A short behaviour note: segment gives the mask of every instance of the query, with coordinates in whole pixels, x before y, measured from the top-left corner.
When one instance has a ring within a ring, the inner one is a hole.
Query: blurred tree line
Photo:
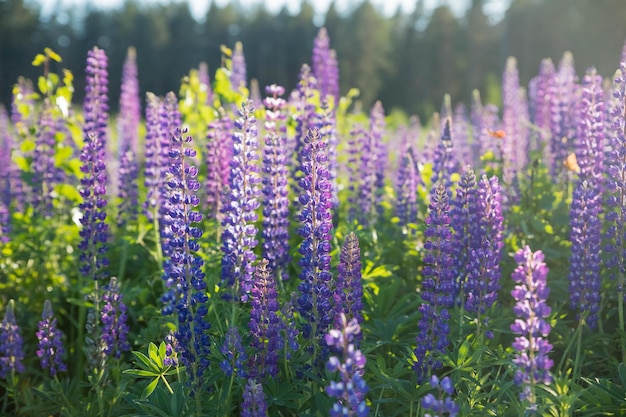
[[[408,14],[400,10],[388,17],[366,0],[340,14],[333,2],[327,10],[321,23],[327,28],[339,61],[342,92],[352,87],[360,88],[362,104],[366,107],[381,98],[387,109],[398,108],[424,117],[439,106],[445,93],[451,94],[453,101],[469,102],[472,89],[477,88],[492,101],[497,100],[500,78],[506,58],[511,55],[518,57],[521,82],[525,84],[534,76],[543,57],[550,57],[557,63],[565,49],[573,52],[579,75],[591,65],[608,78],[618,66],[621,48],[626,37],[626,0],[512,0],[504,18],[498,22],[491,22],[484,10],[487,0],[468,0],[468,8],[462,16],[456,16],[444,2],[434,10],[424,10],[423,0],[417,0],[414,10]],[[47,45],[64,57],[63,66],[72,70],[76,76],[77,100],[81,101],[86,52],[96,44],[105,49],[109,58],[111,103],[117,104],[122,65],[128,46],[136,46],[141,89],[159,94],[178,89],[181,77],[202,61],[208,62],[211,74],[221,63],[220,45],[232,47],[237,40],[243,42],[249,78],[257,78],[261,86],[273,83],[284,84],[289,90],[295,86],[301,63],[310,62],[313,40],[318,30],[313,5],[307,0],[302,0],[299,12],[292,14],[285,8],[273,15],[263,6],[245,9],[235,2],[221,7],[213,2],[202,21],[195,20],[187,3],[177,2],[165,5],[147,5],[135,0],[127,0],[121,8],[113,10],[88,9],[82,12],[74,9],[57,10],[45,20],[33,3],[22,0],[0,0],[0,100],[9,104],[12,86],[20,74],[32,78],[40,74],[30,66],[32,58]]]

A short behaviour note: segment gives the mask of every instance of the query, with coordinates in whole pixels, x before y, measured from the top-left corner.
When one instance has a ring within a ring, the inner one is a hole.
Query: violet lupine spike
[[[468,119],[466,107],[460,102],[455,108],[454,114],[452,118],[452,138],[454,154],[456,165],[465,166],[471,164],[473,159],[471,153],[469,136],[468,132],[470,123]]]
[[[13,149],[13,141],[9,131],[9,121],[6,108],[0,103],[0,242],[5,243],[9,241],[9,236],[11,228],[11,219],[10,210],[12,203],[12,181],[16,167],[13,164],[11,157]]]
[[[332,188],[333,207],[338,207],[339,204],[337,179],[338,173],[337,148],[338,144],[336,111],[334,107],[331,108],[331,105],[325,97],[321,103],[321,110],[322,114],[319,121],[319,125],[320,133],[327,145],[328,161],[328,167],[330,175],[330,180]]]
[[[205,62],[200,62],[198,69],[198,74],[199,80],[201,84],[201,88],[206,91],[206,99],[205,104],[211,106],[213,102],[213,93],[210,80],[208,64]]]
[[[245,385],[243,395],[243,401],[241,405],[241,417],[267,417],[268,413],[265,397],[263,390],[262,385],[252,378],[250,378]]]
[[[432,375],[430,381],[431,388],[437,389],[438,393],[437,397],[431,393],[426,394],[423,398],[421,402],[422,407],[426,410],[432,410],[435,414],[426,413],[423,417],[443,417],[444,415],[448,417],[454,417],[460,412],[460,407],[456,404],[452,398],[454,394],[454,386],[452,380],[446,376],[440,381],[436,375]]]
[[[190,385],[196,390],[202,385],[202,377],[209,364],[210,343],[207,331],[210,326],[206,318],[208,298],[206,289],[205,274],[202,269],[204,262],[197,253],[200,248],[198,239],[202,237],[203,231],[194,225],[202,221],[202,216],[195,208],[200,204],[196,193],[201,188],[197,178],[197,170],[192,161],[196,156],[196,151],[191,147],[192,137],[187,135],[187,129],[177,129],[176,135],[172,137],[169,153],[171,160],[168,179],[170,209],[168,214],[170,218],[169,225],[170,238],[165,244],[168,248],[163,250],[169,257],[164,276],[168,290],[162,297],[164,303],[163,314],[177,314],[177,329],[175,335],[178,345],[179,360],[186,367]]]
[[[472,140],[472,151],[475,157],[472,162],[472,166],[479,166],[480,158],[484,153],[483,148],[484,144],[482,142],[483,129],[485,128],[485,119],[484,115],[485,111],[485,107],[482,102],[479,90],[472,90],[472,100],[470,110],[470,116]]]
[[[357,237],[352,231],[345,239],[341,251],[339,263],[337,267],[338,272],[334,297],[335,313],[334,323],[336,328],[340,328],[342,324],[341,319],[342,313],[349,320],[356,319],[359,324],[363,322],[362,312],[363,304],[362,300],[363,294],[363,289],[359,242]],[[356,342],[360,342],[362,336],[360,333],[356,338]]]
[[[129,327],[127,323],[128,317],[127,308],[122,300],[123,296],[120,291],[120,287],[116,277],[112,277],[103,294],[102,300],[103,304],[100,317],[102,324],[101,337],[103,342],[105,354],[119,359],[122,353],[131,349],[128,340]]]
[[[607,203],[608,209],[605,216],[608,226],[606,236],[608,242],[605,248],[606,258],[606,265],[610,272],[613,279],[618,278],[617,287],[620,292],[624,291],[626,264],[626,250],[624,238],[626,234],[626,81],[624,77],[626,73],[626,59],[620,63],[620,70],[615,74],[613,96],[616,103],[611,114],[612,122],[612,135],[610,139],[610,146],[605,159],[607,175],[606,179]]]
[[[233,147],[231,130],[232,124],[229,115],[220,108],[218,111],[219,117],[214,120],[209,124],[207,132],[207,145],[206,160],[207,172],[205,182],[206,196],[206,200],[208,208],[208,217],[217,219],[221,224],[223,207],[222,206],[225,189],[228,185],[230,170],[230,162],[232,158],[232,149]]]
[[[284,341],[280,336],[281,320],[278,315],[279,307],[276,289],[276,282],[266,259],[262,259],[256,267],[254,285],[250,295],[251,310],[250,315],[249,327],[252,338],[250,344],[255,352],[250,356],[249,369],[249,376],[262,380],[268,377],[274,377],[279,373],[278,363],[279,355],[284,347]]]
[[[289,213],[288,180],[289,176],[288,163],[288,156],[286,146],[286,129],[284,124],[286,116],[284,112],[286,101],[280,97],[284,92],[284,88],[276,85],[266,86],[266,93],[270,95],[265,98],[266,118],[264,126],[267,131],[262,159],[262,170],[263,220],[262,225],[263,253],[269,264],[269,268],[278,279],[285,280],[289,278],[287,268],[290,260],[289,233]]]
[[[456,171],[455,162],[453,155],[452,142],[452,119],[448,117],[444,119],[440,139],[435,150],[433,162],[431,182],[435,188],[440,182],[445,184],[448,188],[451,184],[450,177]]]
[[[531,101],[533,111],[532,118],[533,122],[539,130],[537,133],[537,141],[533,149],[544,149],[544,161],[547,166],[551,168],[554,162],[551,157],[550,146],[552,142],[551,131],[551,104],[554,99],[550,96],[554,91],[554,87],[556,72],[553,62],[550,58],[544,58],[541,63],[538,76],[535,78],[536,82],[534,96]]]
[[[600,274],[601,266],[601,235],[602,223],[600,219],[602,195],[596,182],[592,180],[581,180],[576,185],[573,192],[572,202],[570,212],[570,230],[571,252],[569,276],[569,287],[571,308],[577,312],[577,318],[584,321],[592,330],[597,326],[600,297],[601,278]]]
[[[303,334],[305,338],[321,338],[333,320],[332,295],[332,275],[330,271],[331,256],[332,218],[332,199],[330,177],[327,166],[328,162],[325,145],[317,129],[312,129],[308,133],[302,153],[302,166],[304,175],[299,181],[300,190],[299,203],[302,208],[297,219],[302,223],[298,231],[303,239],[298,251],[302,257],[299,262],[301,269],[299,276],[301,282],[298,286],[300,293],[298,301],[298,309],[305,322],[303,326]]]
[[[374,156],[375,177],[374,188],[374,203],[376,208],[376,212],[380,217],[384,211],[382,203],[384,199],[384,192],[388,155],[387,147],[384,141],[385,127],[385,113],[381,102],[377,100],[370,112],[370,135],[372,143],[372,149]]]
[[[513,179],[518,174],[519,161],[517,161],[518,154],[517,149],[522,149],[527,152],[526,145],[520,131],[520,124],[522,123],[519,116],[521,110],[519,75],[517,68],[517,60],[510,56],[507,60],[505,69],[502,79],[502,89],[503,115],[502,124],[505,135],[502,139],[502,158],[503,180],[505,184],[509,185],[513,183]]]
[[[291,293],[291,299],[284,303],[281,309],[281,318],[280,331],[283,338],[284,356],[288,361],[292,356],[292,352],[297,352],[299,348],[298,337],[300,333],[298,329],[294,314],[295,313],[294,304],[297,298],[297,293]]]
[[[397,194],[396,213],[400,220],[400,224],[404,226],[417,221],[417,197],[418,187],[421,182],[417,161],[415,160],[413,148],[409,144],[405,144],[400,163],[397,176]]]
[[[451,226],[453,230],[453,243],[455,272],[456,276],[455,285],[455,299],[463,302],[466,294],[465,285],[466,287],[469,270],[468,265],[472,250],[476,249],[478,245],[480,232],[477,183],[474,171],[468,166],[467,166],[460,180],[456,190],[456,196],[451,205],[450,215],[451,217]]]
[[[362,331],[356,317],[349,320],[342,313],[339,318],[339,325],[325,334],[325,343],[340,354],[341,358],[332,355],[328,360],[326,368],[329,372],[338,372],[340,381],[331,381],[326,388],[326,393],[337,400],[329,411],[330,417],[364,417],[369,415],[369,408],[366,403],[365,397],[369,389],[363,378],[366,362],[366,358],[359,349],[355,347],[355,340]]]
[[[108,87],[107,58],[103,50],[96,47],[88,52],[86,75],[87,80],[85,100],[83,110],[85,121],[83,129],[85,135],[83,148],[80,157],[82,163],[81,170],[83,176],[79,192],[84,201],[79,205],[82,213],[80,235],[81,241],[78,247],[80,251],[80,270],[81,274],[94,280],[98,280],[107,276],[105,269],[108,265],[107,252],[108,226],[105,222],[107,199],[106,192],[107,176],[105,162],[105,153],[107,138],[108,110]]]
[[[38,324],[38,330],[36,334],[38,341],[38,348],[36,353],[40,360],[40,363],[43,369],[49,369],[50,376],[54,377],[59,372],[63,372],[67,371],[67,366],[63,359],[65,352],[62,340],[63,334],[57,327],[57,320],[54,316],[50,300],[45,300],[43,310],[42,319]]]
[[[452,241],[451,221],[448,192],[443,184],[439,184],[432,191],[428,215],[426,219],[427,228],[425,233],[426,241],[424,245],[425,251],[422,290],[421,294],[423,302],[419,308],[421,315],[418,326],[417,346],[415,350],[416,360],[413,367],[417,375],[418,383],[422,383],[427,379],[431,372],[441,368],[443,364],[437,355],[444,352],[449,343],[448,335],[450,330],[448,322],[450,318],[449,309],[454,306],[455,277]]]
[[[601,186],[602,181],[605,138],[605,127],[604,96],[602,88],[602,77],[592,68],[587,71],[583,83],[581,109],[581,115],[578,127],[575,145],[575,150],[577,162],[580,168],[579,177],[582,179],[587,179],[595,181]]]
[[[572,53],[566,52],[560,62],[554,80],[550,93],[550,127],[552,135],[552,140],[550,144],[550,152],[555,162],[551,167],[551,172],[554,177],[559,177],[564,172],[563,163],[567,158],[570,153],[574,151],[573,145],[576,137],[577,123],[578,116],[574,117],[575,107],[576,74],[574,66]]]
[[[51,217],[53,208],[52,193],[60,175],[59,170],[55,165],[55,159],[57,124],[54,118],[52,109],[48,107],[43,110],[38,126],[33,154],[32,169],[33,173],[32,182],[33,186],[32,203],[35,212],[46,217]]]
[[[23,346],[23,340],[20,333],[20,329],[16,322],[14,311],[14,301],[10,300],[6,308],[4,319],[0,324],[0,379],[6,379],[9,374],[16,373],[22,373],[26,370],[23,361],[25,356]]]
[[[145,148],[144,152],[145,158],[144,181],[144,185],[146,189],[146,200],[143,205],[144,213],[150,220],[155,221],[159,220],[160,207],[164,198],[164,170],[169,161],[163,158],[163,152],[161,148],[164,144],[160,127],[160,117],[161,109],[164,105],[162,99],[151,93],[147,93],[146,98],[147,105],[145,109],[146,127]]]
[[[233,292],[232,296],[246,302],[251,291],[256,257],[253,251],[258,242],[256,238],[257,230],[254,224],[257,220],[256,210],[260,204],[258,200],[260,179],[257,162],[258,157],[257,121],[254,115],[254,107],[251,101],[247,101],[238,112],[240,116],[234,123],[235,130],[232,135],[233,145],[233,154],[229,179],[229,190],[224,195],[225,201],[223,206],[224,218],[222,222],[224,229],[222,239],[222,281],[226,287],[232,287]]]
[[[220,367],[228,378],[234,375],[240,378],[245,378],[248,376],[246,363],[248,359],[244,348],[242,344],[242,339],[237,327],[233,326],[228,329],[225,335],[224,340],[220,348],[220,352],[224,358],[220,363]]]
[[[367,226],[372,222],[369,214],[372,210],[373,205],[376,176],[375,165],[370,133],[359,124],[355,124],[354,129],[351,131],[348,143],[349,151],[349,158],[348,162],[349,172],[349,189],[350,193],[349,202],[349,220],[352,222],[356,220],[362,225]]]
[[[232,62],[231,75],[230,79],[233,90],[238,91],[241,87],[246,88],[247,86],[247,74],[245,58],[243,51],[243,46],[241,42],[236,42],[233,52],[232,57]]]
[[[300,71],[298,84],[296,90],[293,91],[291,98],[296,109],[294,116],[296,120],[295,137],[293,154],[297,157],[292,170],[292,176],[297,179],[301,177],[302,173],[302,151],[310,128],[319,128],[319,118],[316,112],[316,107],[313,101],[317,87],[317,79],[311,74],[311,69],[308,65],[303,64]]]
[[[336,56],[333,57],[330,47],[330,39],[326,27],[321,27],[314,41],[312,59],[312,70],[315,77],[319,82],[319,88],[321,97],[332,96],[336,102],[338,98],[338,70]]]
[[[541,251],[533,252],[527,245],[515,254],[514,258],[518,265],[511,276],[516,285],[510,294],[516,299],[516,304],[513,309],[517,317],[511,326],[511,330],[517,335],[513,344],[513,349],[517,352],[513,362],[518,368],[514,377],[514,382],[523,389],[520,395],[520,401],[528,400],[530,404],[528,410],[536,410],[537,404],[536,385],[541,384],[548,385],[552,383],[552,378],[549,371],[554,364],[548,355],[553,348],[547,339],[551,326],[547,320],[552,310],[546,303],[549,293],[547,282],[548,269],[544,262],[544,257]]]

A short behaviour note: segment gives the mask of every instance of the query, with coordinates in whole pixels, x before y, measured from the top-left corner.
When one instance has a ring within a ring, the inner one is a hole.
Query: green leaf
[[[151,377],[149,378],[156,377],[160,377],[159,373],[156,373],[151,371],[138,369],[131,369],[127,370],[124,370],[123,373],[140,377]]]
[[[620,363],[618,367],[618,371],[622,385],[626,388],[626,365],[623,364],[625,363]]]
[[[157,386],[159,381],[159,378],[155,378],[150,384],[148,384],[142,393],[141,396],[142,399],[146,399],[153,393]]]
[[[146,368],[152,370],[157,373],[161,373],[159,369],[146,355],[141,352],[137,351],[133,351],[132,353],[140,362],[144,364]]]
[[[36,67],[36,66],[40,66],[42,64],[46,61],[46,57],[42,54],[37,54],[32,62],[32,65]]]
[[[13,157],[13,161],[21,171],[27,172],[29,171],[29,167],[30,165],[26,157],[19,155],[17,155]]]
[[[39,76],[38,79],[38,86],[39,90],[43,95],[47,95],[48,91],[49,91],[48,86],[48,80],[43,76]]]
[[[34,151],[36,147],[35,142],[29,139],[27,139],[21,142],[20,149],[22,153],[28,153]]]
[[[78,189],[74,186],[69,184],[57,184],[54,188],[57,194],[65,198],[70,201],[77,202],[83,201]]]

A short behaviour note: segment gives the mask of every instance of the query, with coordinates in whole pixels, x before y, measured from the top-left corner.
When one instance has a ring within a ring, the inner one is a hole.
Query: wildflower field
[[[337,59],[323,28],[316,38],[310,65],[303,63],[296,90],[247,81],[243,45],[223,49],[223,66],[210,74],[206,64],[189,71],[177,92],[140,96],[135,51],[129,50],[123,74],[108,74],[106,50],[94,47],[86,58],[85,103],[73,103],[73,76],[56,53],[47,48],[31,62],[42,71],[38,80],[18,79],[11,109],[0,108],[0,341],[0,416],[577,416],[626,415],[626,339],[624,310],[626,259],[626,47],[617,73],[604,79],[592,68],[579,80],[569,52],[556,64],[546,58],[528,86],[520,86],[515,58],[509,58],[503,72],[501,107],[482,102],[478,90],[466,106],[442,96],[442,109],[429,120],[386,115],[382,102],[363,110],[356,89],[340,95]],[[108,77],[123,77],[118,114],[109,114]]]

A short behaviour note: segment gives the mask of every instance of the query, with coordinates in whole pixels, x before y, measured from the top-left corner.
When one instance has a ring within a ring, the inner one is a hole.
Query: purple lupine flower
[[[624,238],[626,231],[626,105],[626,58],[620,63],[620,70],[615,74],[613,96],[616,103],[611,114],[612,122],[612,135],[610,139],[610,146],[605,158],[607,175],[606,185],[607,193],[607,203],[608,209],[605,217],[608,224],[606,236],[609,242],[604,250],[607,255],[606,264],[613,278],[619,277],[617,284],[619,293],[624,291],[624,271],[626,271],[626,249],[624,245]]]
[[[40,121],[38,123],[38,127],[33,154],[32,169],[33,176],[32,179],[32,205],[36,213],[40,214],[46,217],[52,216],[53,205],[52,196],[55,184],[59,181],[60,171],[55,165],[56,136],[57,132],[57,124],[53,114],[53,109],[48,106],[43,109]]]
[[[65,351],[62,340],[63,334],[57,327],[57,320],[54,316],[50,300],[45,300],[43,309],[42,319],[38,324],[38,330],[36,334],[38,341],[38,348],[36,353],[40,360],[41,365],[43,369],[49,369],[50,374],[53,378],[59,372],[63,372],[67,371],[67,365],[64,363],[63,358]]]
[[[130,47],[123,68],[120,101],[120,109],[118,119],[119,162],[118,185],[118,197],[120,202],[118,208],[118,227],[123,228],[128,221],[133,221],[137,219],[138,196],[137,180],[139,169],[137,158],[138,146],[138,131],[141,114],[135,49]]]
[[[570,241],[572,242],[571,251],[569,277],[569,285],[571,308],[577,312],[577,317],[592,329],[596,327],[598,319],[597,315],[600,307],[601,265],[601,233],[602,223],[600,218],[601,208],[601,194],[596,183],[591,179],[579,181],[574,188],[570,213]]]
[[[229,377],[234,374],[241,378],[247,377],[246,364],[247,359],[248,359],[243,346],[241,336],[237,327],[233,326],[228,329],[225,335],[224,340],[219,349],[224,358],[220,363],[220,368],[224,371],[225,375]]]
[[[337,180],[338,170],[337,150],[338,142],[337,127],[336,129],[337,121],[335,107],[331,108],[329,101],[325,98],[323,98],[321,104],[321,110],[322,114],[319,121],[319,126],[320,134],[327,145],[326,147],[328,156],[328,167],[332,189],[333,208],[339,205]]]
[[[451,138],[453,143],[452,147],[454,151],[454,155],[457,165],[464,166],[471,164],[474,158],[471,153],[469,135],[469,128],[470,122],[467,115],[467,108],[460,102],[455,108],[454,114],[452,118],[452,130]]]
[[[355,348],[354,340],[361,330],[356,317],[348,321],[345,315],[341,314],[339,319],[340,325],[328,332],[325,336],[326,344],[338,352],[342,357],[332,356],[328,359],[326,369],[330,372],[339,372],[340,381],[331,381],[326,388],[326,392],[330,397],[338,399],[329,411],[330,417],[366,417],[369,413],[369,408],[366,404],[365,397],[368,391],[367,385],[363,378],[366,362],[366,358],[359,349]]]
[[[448,322],[450,318],[449,309],[454,305],[455,278],[452,242],[452,232],[450,228],[450,209],[448,201],[448,192],[443,184],[439,184],[432,192],[428,215],[426,219],[427,228],[425,233],[426,241],[424,245],[425,251],[422,290],[421,294],[423,302],[419,308],[421,315],[418,327],[417,346],[415,350],[416,361],[413,367],[417,374],[418,383],[425,381],[431,371],[441,368],[442,363],[436,354],[443,353],[449,343],[448,335],[450,330]]]
[[[553,364],[548,355],[552,349],[552,345],[547,340],[551,327],[546,319],[551,314],[551,309],[546,302],[549,292],[547,285],[547,277],[548,269],[544,262],[544,257],[541,251],[533,252],[526,246],[515,254],[514,258],[518,265],[511,276],[516,285],[511,294],[517,302],[513,309],[517,317],[510,328],[517,336],[512,346],[517,353],[513,361],[518,367],[514,378],[515,384],[524,387],[519,399],[530,401],[530,410],[536,410],[536,405],[537,398],[535,390],[537,384],[549,384],[553,381],[549,371]]]
[[[164,105],[162,99],[151,93],[147,93],[146,97],[145,120],[146,118],[145,155],[144,184],[146,191],[146,200],[143,205],[144,213],[151,221],[158,221],[165,188],[163,185],[164,177],[164,169],[169,161],[163,158],[163,152],[161,148],[164,144],[160,127],[160,119],[161,109]]]
[[[252,338],[250,345],[255,349],[250,358],[249,368],[251,377],[262,379],[266,377],[275,377],[278,373],[278,362],[279,354],[283,347],[284,341],[280,336],[281,319],[278,315],[279,305],[277,300],[276,283],[268,266],[268,260],[262,259],[256,267],[254,285],[250,295],[251,308],[249,326]]]
[[[400,224],[405,226],[411,223],[415,223],[417,219],[417,197],[418,187],[421,182],[418,165],[414,153],[414,147],[407,140],[402,146],[401,159],[397,175],[397,192],[396,213],[400,220]]]
[[[479,223],[478,196],[476,177],[474,171],[468,166],[461,177],[456,192],[456,196],[451,205],[451,226],[454,232],[453,237],[454,264],[456,277],[455,284],[455,298],[461,301],[465,299],[465,288],[467,281],[469,271],[468,264],[472,250],[477,248],[479,241],[480,227]]]
[[[563,171],[563,163],[572,151],[576,135],[578,115],[574,115],[575,111],[576,93],[576,73],[573,60],[571,53],[566,52],[560,62],[558,70],[555,75],[554,82],[551,89],[550,96],[550,127],[552,135],[552,140],[550,146],[550,152],[555,162],[551,168],[552,175],[556,177],[560,175]]]
[[[339,81],[338,77],[339,73],[336,58],[331,51],[330,46],[330,40],[326,28],[322,27],[314,40],[312,60],[312,68],[314,76],[319,82],[319,88],[322,98],[329,96],[333,96],[336,103],[339,93]]]
[[[283,344],[285,351],[284,355],[287,360],[291,359],[291,353],[298,351],[299,347],[298,338],[299,332],[294,315],[294,302],[297,298],[297,293],[292,293],[290,300],[284,303],[281,309],[281,316],[280,331],[282,334],[283,340]]]
[[[23,340],[20,333],[20,329],[15,320],[14,307],[14,301],[10,300],[7,306],[4,319],[0,324],[0,379],[6,379],[7,375],[15,372],[20,373],[24,372],[25,368],[22,362],[25,357],[23,347]]]
[[[436,375],[432,375],[430,381],[431,387],[437,389],[438,393],[437,397],[431,393],[426,394],[423,398],[421,402],[422,407],[426,410],[430,410],[434,412],[434,414],[426,413],[423,417],[443,417],[445,413],[449,417],[455,417],[460,410],[460,407],[456,404],[452,398],[454,394],[454,385],[449,377],[445,377],[440,381]]]
[[[550,96],[554,91],[554,86],[556,74],[554,64],[550,58],[544,58],[541,63],[538,76],[535,79],[535,88],[534,95],[532,99],[532,120],[539,130],[537,134],[537,141],[533,149],[544,149],[544,155],[543,159],[547,166],[551,168],[553,163],[550,146],[552,142],[551,133],[551,104],[554,99]]]
[[[262,232],[264,257],[268,260],[270,269],[278,279],[288,280],[287,266],[290,260],[289,248],[289,215],[288,178],[289,174],[286,144],[286,131],[284,123],[285,118],[284,109],[286,102],[280,97],[284,92],[284,88],[276,85],[266,86],[266,91],[269,95],[264,101],[266,112],[265,128],[268,133],[265,137],[265,146],[263,151],[262,166],[263,222],[263,228]]]
[[[166,347],[166,356],[163,360],[163,364],[166,366],[172,366],[176,367],[179,363],[178,358],[179,346],[174,331],[170,330],[166,336],[164,340]]]
[[[221,109],[218,111],[221,116],[209,123],[207,134],[207,146],[206,161],[207,171],[205,183],[206,195],[209,217],[217,219],[221,222],[222,205],[225,189],[228,185],[230,170],[230,164],[232,157],[232,149],[233,145],[230,131],[232,123],[228,114]]]
[[[107,252],[108,226],[105,222],[107,201],[106,192],[107,176],[105,162],[105,153],[107,137],[108,109],[108,89],[107,58],[103,50],[96,47],[88,52],[86,75],[87,80],[85,100],[83,110],[85,121],[83,129],[85,135],[83,148],[80,157],[82,163],[81,172],[85,175],[81,179],[80,194],[83,200],[79,207],[82,213],[80,234],[81,241],[78,247],[81,252],[80,257],[80,274],[97,280],[106,276],[105,269],[108,265]],[[97,299],[93,301],[97,304]]]
[[[4,106],[0,103],[0,242],[5,243],[9,241],[9,237],[11,222],[10,209],[12,201],[12,180],[15,168],[12,162],[11,157],[13,149],[13,143],[12,138],[9,132],[9,122],[7,113]]]
[[[167,183],[169,190],[169,231],[171,235],[164,249],[169,258],[165,269],[164,280],[169,291],[161,297],[164,303],[163,314],[177,314],[177,330],[175,334],[179,350],[179,359],[186,368],[192,386],[197,389],[201,383],[201,378],[209,363],[210,340],[206,332],[210,326],[206,319],[208,297],[206,293],[205,273],[203,271],[203,260],[196,254],[200,247],[198,240],[203,234],[202,230],[193,225],[202,221],[202,215],[194,209],[200,204],[196,194],[201,185],[196,181],[197,170],[192,161],[197,152],[191,147],[192,137],[187,135],[187,129],[177,129],[169,153],[171,161]]]
[[[238,91],[241,87],[246,88],[247,86],[247,75],[246,64],[244,55],[243,50],[243,46],[241,42],[236,42],[232,55],[232,60],[231,75],[230,79],[233,90]]]
[[[480,162],[480,157],[482,156],[485,144],[482,143],[483,130],[485,126],[485,116],[484,118],[485,108],[483,105],[479,91],[475,89],[472,93],[472,100],[470,110],[470,119],[471,125],[472,143],[471,145],[474,158],[472,162],[472,166],[477,166]]]
[[[526,138],[522,134],[520,130],[522,123],[526,123],[520,117],[522,103],[520,101],[520,95],[519,74],[517,68],[517,60],[510,56],[507,60],[505,69],[502,79],[503,122],[503,129],[506,134],[502,139],[502,159],[503,179],[506,185],[512,184],[514,179],[519,171],[520,165],[523,166],[523,162],[518,160],[522,153],[528,153]]]
[[[257,122],[254,116],[254,107],[251,101],[244,103],[239,111],[240,117],[234,123],[236,129],[232,134],[233,146],[233,154],[229,179],[229,190],[224,195],[225,201],[223,206],[224,218],[222,225],[224,229],[222,240],[222,280],[226,286],[233,287],[233,297],[246,301],[251,290],[256,256],[252,251],[258,243],[256,239],[257,229],[254,224],[258,217],[255,210],[259,207],[258,195],[260,178],[256,161],[259,157],[257,150],[258,144]]]
[[[311,129],[307,136],[302,154],[302,167],[304,175],[299,181],[300,191],[299,202],[302,208],[298,216],[301,225],[298,231],[303,239],[298,252],[303,256],[299,262],[301,269],[299,276],[302,282],[298,286],[300,293],[298,304],[298,309],[305,322],[303,329],[304,338],[314,337],[321,338],[332,321],[332,292],[331,287],[332,275],[330,271],[332,224],[332,199],[325,145],[317,129]]]
[[[456,171],[455,162],[453,155],[452,144],[452,118],[446,117],[443,122],[443,126],[441,130],[441,135],[436,148],[433,160],[431,183],[435,185],[442,181],[449,187],[451,175]]]
[[[302,176],[302,153],[308,132],[312,128],[319,128],[319,116],[316,112],[316,106],[313,101],[317,87],[317,79],[311,74],[311,69],[308,65],[303,64],[300,71],[298,84],[296,89],[292,93],[290,100],[293,101],[296,109],[294,116],[296,123],[293,154],[296,155],[296,160],[292,170],[292,177],[298,179]]]
[[[490,309],[497,299],[501,274],[500,263],[504,243],[503,236],[502,195],[498,177],[494,176],[488,179],[484,174],[478,184],[477,204],[475,208],[478,215],[478,234],[472,237],[475,245],[470,252],[467,267],[467,279],[464,290],[465,294],[465,309],[469,312],[476,313],[480,325],[484,314]]]
[[[101,312],[101,319],[102,325],[101,336],[104,346],[104,353],[109,356],[113,356],[118,359],[121,357],[122,352],[130,350],[130,345],[127,338],[129,330],[127,322],[128,317],[127,312],[127,308],[122,299],[123,296],[120,291],[120,287],[116,277],[112,277],[104,292],[102,299],[103,304]]]
[[[386,145],[383,139],[385,132],[385,113],[381,102],[377,101],[372,108],[370,112],[370,136],[372,143],[372,149],[374,156],[375,179],[374,186],[374,202],[378,215],[382,215],[384,209],[382,203],[384,199],[384,192],[388,154]]]
[[[373,152],[370,133],[359,124],[355,124],[354,128],[350,133],[350,137],[348,143],[349,151],[349,158],[348,162],[349,172],[349,189],[350,193],[349,202],[349,218],[351,222],[356,221],[365,226],[369,225],[371,220],[370,214],[372,210],[373,205],[376,176],[375,159]]]
[[[206,99],[205,104],[211,106],[213,102],[213,93],[210,80],[208,64],[205,62],[200,62],[198,69],[198,74],[199,80],[201,84],[201,88],[206,94]]]
[[[254,379],[250,378],[244,388],[243,397],[243,402],[241,405],[241,417],[267,417],[268,413],[267,409],[267,405],[262,387],[262,385],[258,383]]]
[[[605,129],[604,94],[602,88],[602,77],[598,75],[594,68],[590,68],[584,77],[582,93],[581,115],[578,127],[575,145],[576,159],[580,168],[579,177],[582,179],[589,179],[593,178],[601,186],[603,167],[603,163],[605,140]]]
[[[335,301],[335,328],[341,327],[341,315],[343,314],[349,320],[355,318],[359,324],[363,321],[362,313],[363,303],[362,305],[363,290],[359,242],[357,237],[352,231],[345,239],[341,251],[339,264],[337,265],[338,272],[334,297]],[[354,338],[359,341],[362,335],[360,334]]]

